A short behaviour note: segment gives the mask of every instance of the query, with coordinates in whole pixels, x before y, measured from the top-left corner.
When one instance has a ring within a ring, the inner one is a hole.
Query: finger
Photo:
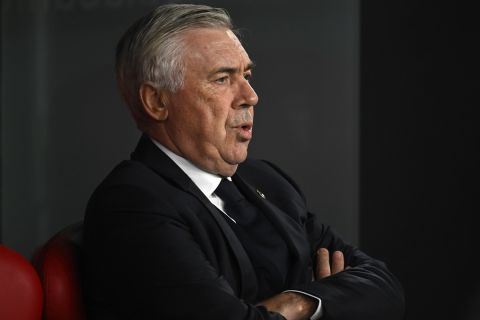
[[[317,260],[316,275],[316,279],[321,279],[327,277],[331,275],[330,265],[329,258],[329,252],[328,250],[324,248],[320,248],[317,252]]]
[[[335,251],[332,256],[332,262],[331,273],[334,274],[335,274],[344,270],[344,256],[342,252],[340,251]]]

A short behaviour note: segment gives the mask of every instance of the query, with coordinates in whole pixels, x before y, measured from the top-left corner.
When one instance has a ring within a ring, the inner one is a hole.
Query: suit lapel
[[[263,212],[280,233],[281,237],[285,240],[289,248],[295,259],[295,265],[303,267],[308,264],[310,257],[310,249],[304,243],[308,243],[303,228],[286,213],[268,200],[261,191],[251,185],[242,178],[240,174],[236,173],[232,178],[233,180],[244,195]],[[297,274],[296,272],[292,272],[289,274]]]
[[[137,147],[132,155],[132,160],[136,160],[142,162],[152,169],[167,180],[172,184],[189,193],[196,197],[203,205],[212,216],[223,233],[228,242],[237,261],[241,275],[241,297],[248,301],[254,301],[257,290],[257,282],[254,270],[250,260],[244,248],[231,228],[221,213],[208,199],[185,173],[165,154],[157,147],[153,143],[150,138],[144,135],[140,140]]]
[[[257,293],[257,281],[253,266],[243,246],[223,215],[205,196],[192,182],[191,193],[197,197],[197,199],[203,203],[213,217],[224,234],[238,262],[242,280],[241,295],[242,298],[248,301],[254,301]]]

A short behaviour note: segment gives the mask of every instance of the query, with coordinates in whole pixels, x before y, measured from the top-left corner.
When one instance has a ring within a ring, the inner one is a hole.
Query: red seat
[[[85,310],[83,302],[80,278],[80,269],[79,262],[83,224],[80,222],[65,228],[52,237],[39,251],[34,258],[34,265],[40,277],[44,293],[44,320],[85,320]]]
[[[19,254],[8,248],[0,244],[0,319],[5,320],[40,320],[42,312],[42,290],[39,278],[29,261]]]

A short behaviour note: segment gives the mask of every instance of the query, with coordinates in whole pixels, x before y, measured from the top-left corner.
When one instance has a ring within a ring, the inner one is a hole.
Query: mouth
[[[241,138],[245,140],[249,140],[252,138],[253,124],[252,122],[246,122],[248,123],[244,123],[234,128],[238,129],[239,133]]]

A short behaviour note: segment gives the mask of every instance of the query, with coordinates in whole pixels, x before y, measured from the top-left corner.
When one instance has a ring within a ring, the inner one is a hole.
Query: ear
[[[143,82],[140,86],[139,91],[139,95],[145,112],[153,119],[157,121],[162,121],[168,118],[168,110],[165,105],[166,99],[162,90],[156,88],[154,84],[150,82]]]

